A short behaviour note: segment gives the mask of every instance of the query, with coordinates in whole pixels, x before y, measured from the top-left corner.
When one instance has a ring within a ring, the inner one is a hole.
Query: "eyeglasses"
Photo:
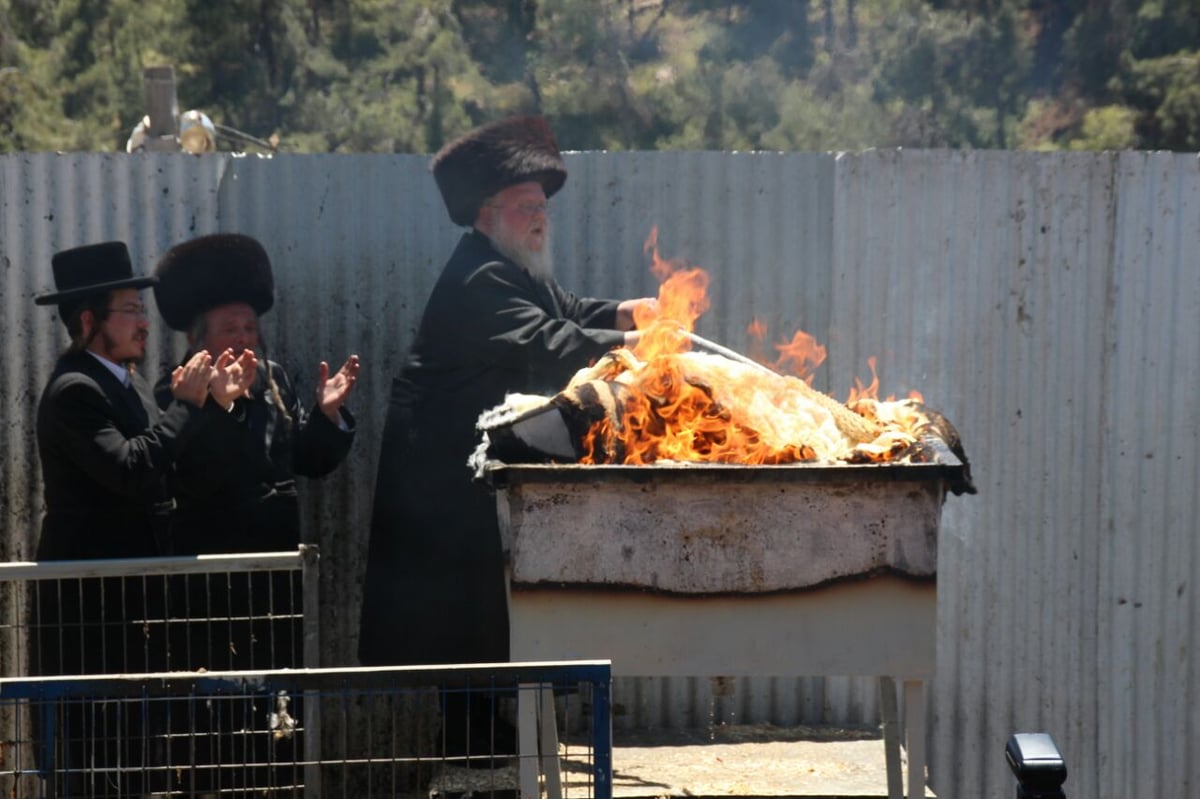
[[[140,319],[148,319],[148,313],[145,305],[135,306],[116,308],[105,308],[110,313],[116,313],[130,315]]]
[[[546,214],[548,210],[548,206],[546,202],[532,203],[534,202],[523,202],[509,205],[505,205],[493,203],[489,203],[490,206],[498,209],[511,208],[526,216],[531,216],[535,214]]]

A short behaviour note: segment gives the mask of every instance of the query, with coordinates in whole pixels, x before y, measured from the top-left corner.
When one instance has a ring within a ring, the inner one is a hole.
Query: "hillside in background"
[[[142,69],[167,63],[175,66],[181,110],[200,108],[220,125],[277,142],[287,152],[430,152],[474,124],[522,111],[549,115],[564,149],[649,150],[857,150],[869,147],[1200,150],[1200,3],[1191,0],[398,0],[0,0],[0,151],[119,151],[145,111]]]

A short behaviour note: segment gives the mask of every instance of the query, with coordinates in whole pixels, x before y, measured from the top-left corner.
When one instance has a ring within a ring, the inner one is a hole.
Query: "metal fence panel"
[[[299,670],[10,679],[0,680],[0,717],[6,720],[0,734],[0,789],[8,795],[106,797],[223,795],[391,797],[514,796],[520,775],[541,773],[547,796],[559,799],[612,797],[610,669],[606,662],[565,662],[540,664]],[[448,751],[447,744],[456,723],[469,723],[446,709],[474,704],[511,718],[536,694],[555,697],[556,713],[540,719],[554,727],[552,752],[522,749],[520,756],[491,729],[474,739],[484,742],[480,751]]]
[[[317,608],[318,552],[309,546],[296,552],[133,559],[0,563],[0,604],[11,610],[0,629],[8,648],[0,683],[33,679],[74,675],[127,674],[169,671],[199,673],[249,668],[295,668],[317,661],[319,646],[316,612],[303,610]],[[274,747],[267,718],[256,710],[269,703],[265,697],[244,696],[214,705],[209,699],[174,702],[79,696],[65,699],[56,694],[39,707],[0,703],[0,775],[9,774],[16,789],[35,751],[46,782],[13,795],[35,795],[43,786],[49,795],[99,795],[160,793],[173,786],[196,793],[198,785],[176,785],[166,778],[172,763],[186,761],[203,773],[203,787],[220,786],[226,760],[283,759],[292,745]],[[284,772],[265,768],[248,771],[252,781],[285,779]],[[203,727],[204,735],[187,737],[186,723]],[[162,773],[150,781],[143,772],[152,765]],[[153,746],[142,733],[154,729]]]
[[[97,560],[0,563],[0,600],[14,612],[0,627],[12,649],[2,677],[206,670],[217,671],[315,666],[320,652],[314,587],[319,577],[317,548],[304,546],[297,552]]]

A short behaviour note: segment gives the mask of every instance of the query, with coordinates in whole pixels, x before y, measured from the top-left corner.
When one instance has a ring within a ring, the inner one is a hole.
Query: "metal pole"
[[[160,151],[177,152],[181,149],[178,140],[178,105],[173,65],[148,67],[143,70],[143,79],[147,110],[150,123],[146,132],[145,149],[149,151]]]
[[[318,668],[320,664],[320,653],[319,550],[318,546],[301,544],[299,548],[301,563],[302,587],[303,664],[305,668]],[[310,799],[316,799],[321,796],[321,774],[320,761],[321,755],[320,692],[316,690],[304,691],[304,756],[305,760],[304,795]]]
[[[607,675],[592,682],[593,729],[592,736],[593,758],[594,799],[613,799],[612,744],[611,666]]]
[[[748,366],[754,367],[771,374],[779,375],[775,370],[727,347],[693,333],[689,333],[688,337],[695,348],[700,351],[721,356]]]

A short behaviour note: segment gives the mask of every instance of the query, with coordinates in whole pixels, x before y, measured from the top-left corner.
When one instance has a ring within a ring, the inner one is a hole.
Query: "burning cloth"
[[[693,334],[694,323],[708,308],[706,271],[659,258],[656,228],[645,245],[660,285],[656,307],[635,309],[634,317],[639,336],[635,349],[612,349],[591,366],[577,372],[564,389],[552,397],[509,395],[503,404],[482,414],[477,425],[484,439],[470,460],[478,477],[489,459],[510,463],[550,462],[598,465],[646,465],[660,463],[762,464],[924,462],[938,460],[936,438],[961,460],[963,480],[949,488],[957,494],[975,492],[957,432],[942,415],[915,399],[879,401],[867,391],[845,404],[814,389],[801,377],[788,376]],[[777,346],[787,361],[801,361],[800,349],[814,351],[813,367],[824,358],[824,348],[806,346],[811,337],[799,332],[791,346]]]
[[[799,378],[778,374],[766,368],[702,352],[674,352],[643,361],[624,348],[609,352],[593,366],[579,371],[563,390],[553,397],[510,395],[504,404],[482,414],[478,424],[484,439],[472,462],[478,471],[487,459],[511,462],[573,461],[584,464],[643,465],[680,462],[773,465],[804,463],[924,462],[937,458],[929,437],[940,438],[967,465],[957,433],[944,417],[916,400],[883,401],[861,397],[848,406],[814,389]],[[542,418],[533,435],[520,435],[521,422]],[[956,493],[975,493],[966,468],[964,483],[950,488]],[[548,417],[564,429],[557,431],[543,423]]]

